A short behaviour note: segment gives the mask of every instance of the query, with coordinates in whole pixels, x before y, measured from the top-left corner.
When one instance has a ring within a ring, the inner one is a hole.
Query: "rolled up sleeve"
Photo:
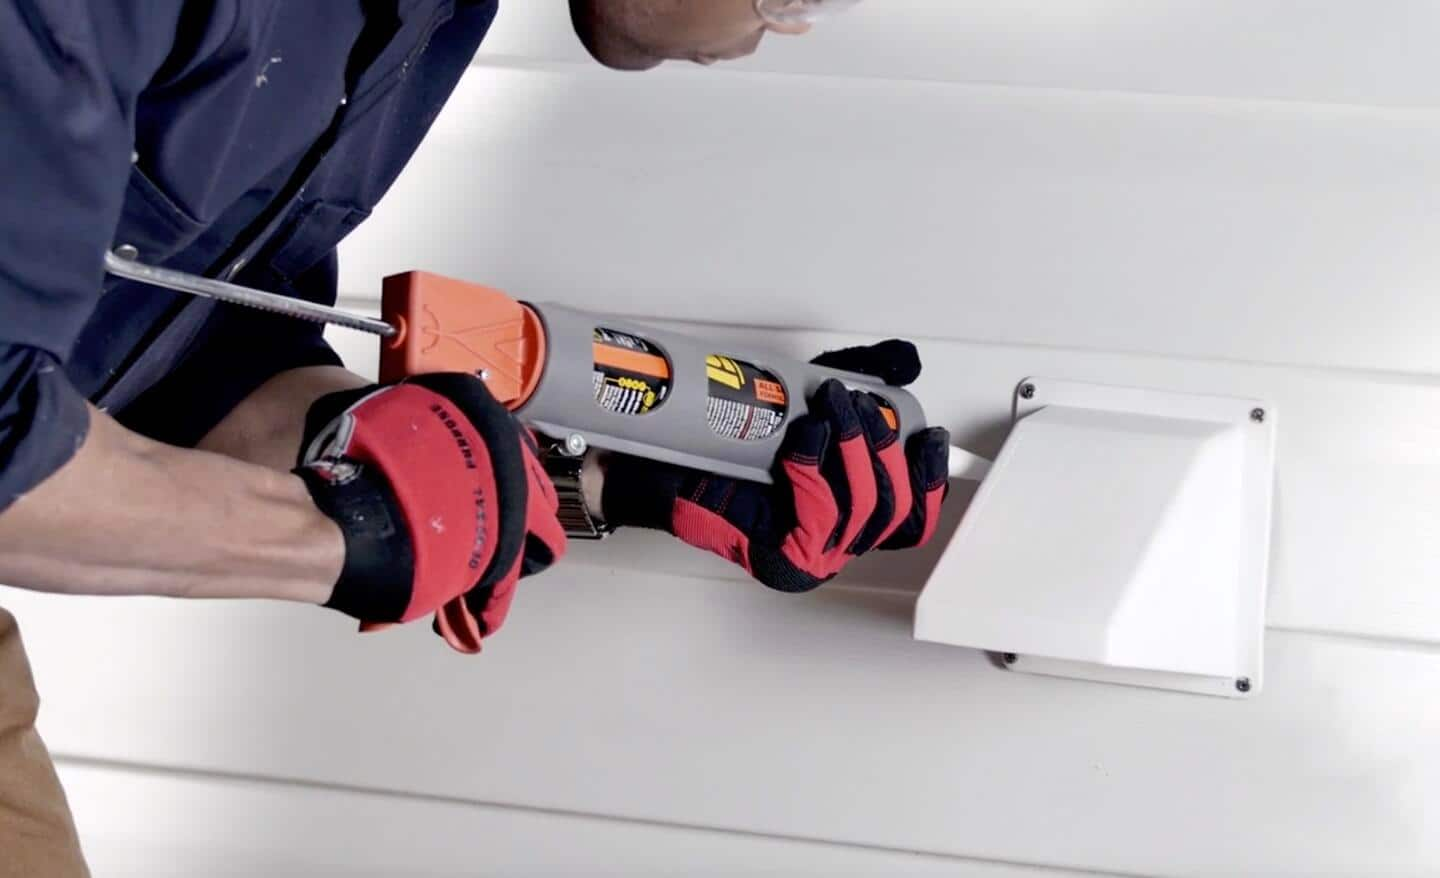
[[[28,346],[0,343],[0,513],[68,462],[82,444],[88,430],[89,414],[85,401],[65,377],[56,358],[47,352]]]

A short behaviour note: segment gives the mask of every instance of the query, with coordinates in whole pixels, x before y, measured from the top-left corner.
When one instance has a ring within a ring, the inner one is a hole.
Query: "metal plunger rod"
[[[273,312],[290,317],[344,327],[385,337],[392,337],[398,331],[387,322],[335,308],[178,271],[147,265],[107,251],[104,263],[107,272],[123,278],[189,294]]]

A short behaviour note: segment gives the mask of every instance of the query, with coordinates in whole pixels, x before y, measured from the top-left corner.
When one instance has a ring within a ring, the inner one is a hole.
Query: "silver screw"
[[[1027,383],[1020,388],[1020,396],[1025,399],[1030,399],[1034,397],[1036,392],[1035,384]]]
[[[1248,677],[1240,677],[1235,682],[1235,688],[1242,693],[1246,693],[1250,691],[1251,687],[1251,683]]]
[[[566,438],[564,444],[564,450],[567,455],[577,457],[584,455],[588,447],[588,444],[584,436],[578,433],[571,433]]]
[[[483,382],[488,380],[490,376],[490,370],[481,368],[478,373],[479,379]]]
[[[1266,413],[1264,409],[1260,408],[1251,409],[1250,416],[1250,421],[1257,423],[1263,423],[1266,417]]]
[[[137,259],[139,255],[138,250],[134,245],[128,244],[123,244],[118,246],[114,250],[114,254],[119,258],[126,261],[133,261]]]
[[[1013,665],[1018,659],[1017,654],[1008,652],[1002,654],[1002,660],[1007,665]]]

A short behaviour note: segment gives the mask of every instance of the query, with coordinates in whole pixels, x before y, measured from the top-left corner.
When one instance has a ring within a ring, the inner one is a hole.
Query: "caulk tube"
[[[826,368],[739,345],[717,344],[619,316],[601,315],[550,303],[529,304],[544,326],[546,354],[544,369],[532,394],[515,412],[518,418],[579,452],[589,447],[618,452],[755,482],[770,483],[772,466],[791,420],[806,413],[806,402],[826,379],[836,378],[852,389],[870,391],[892,414],[903,441],[926,427],[923,409],[910,393],[869,376]],[[952,476],[976,478],[984,462],[965,451],[951,450]]]

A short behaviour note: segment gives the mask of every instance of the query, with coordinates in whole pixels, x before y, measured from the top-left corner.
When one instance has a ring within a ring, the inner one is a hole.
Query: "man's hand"
[[[789,592],[808,591],[835,576],[850,560],[874,548],[899,549],[925,544],[933,533],[946,490],[949,438],[946,430],[932,427],[911,437],[904,451],[872,395],[848,390],[837,380],[826,381],[810,401],[809,413],[792,421],[776,464],[774,485],[765,486],[619,455],[610,458],[606,471],[603,504],[606,521],[667,530],[689,544],[724,556],[770,587]],[[816,364],[873,375],[895,385],[910,383],[921,369],[913,344],[890,341],[878,345],[833,352],[815,359]]]
[[[455,647],[471,653],[503,620],[519,576],[537,572],[564,551],[552,487],[534,459],[529,435],[469,376],[432,376],[403,387],[380,388],[338,368],[315,367],[283,373],[257,390],[192,450],[168,446],[137,435],[92,408],[89,435],[71,462],[0,514],[0,583],[37,590],[102,595],[136,594],[220,598],[277,598],[340,607],[371,622],[413,618],[438,609],[436,627]],[[391,531],[362,518],[370,507],[383,509]],[[474,470],[466,466],[456,436],[464,437]]]
[[[436,629],[457,651],[478,653],[482,640],[502,625],[520,577],[542,571],[565,553],[565,538],[557,517],[554,489],[537,460],[533,438],[473,375],[455,373],[422,375],[392,386],[373,385],[323,396],[310,408],[296,472],[304,479],[318,508],[339,524],[345,540],[345,564],[328,605],[373,625],[409,621],[434,612]]]

